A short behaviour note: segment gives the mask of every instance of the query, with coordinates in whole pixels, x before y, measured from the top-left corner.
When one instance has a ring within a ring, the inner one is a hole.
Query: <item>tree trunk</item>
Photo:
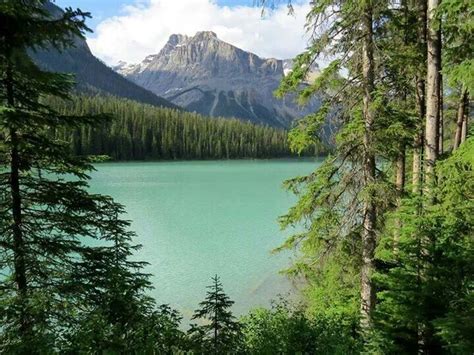
[[[444,152],[444,111],[443,107],[444,105],[443,84],[443,76],[444,75],[440,74],[440,78],[439,107],[439,120],[438,145],[439,153],[441,156]],[[439,57],[441,58],[441,53],[439,53]],[[441,71],[441,61],[440,64],[440,68],[439,68]],[[438,47],[441,49],[441,46]]]
[[[421,193],[422,172],[423,166],[422,162],[424,142],[424,133],[423,124],[425,119],[426,111],[425,82],[423,75],[420,73],[416,78],[416,100],[419,118],[419,121],[417,127],[418,131],[415,136],[414,140],[413,155],[412,178],[412,192],[417,195]],[[427,9],[425,0],[418,0],[418,19],[417,17],[418,24],[418,42],[421,52],[426,54],[426,24],[427,18],[426,13]]]
[[[425,137],[425,152],[426,174],[425,180],[427,192],[431,192],[435,179],[435,166],[439,153],[439,143],[440,103],[440,44],[440,39],[439,26],[436,24],[435,13],[440,0],[428,0],[427,15],[428,20],[427,43],[427,53],[426,110]]]
[[[363,23],[364,39],[362,51],[363,63],[364,96],[363,103],[363,111],[365,124],[364,143],[364,183],[365,187],[369,187],[375,180],[375,159],[372,140],[374,119],[374,112],[372,106],[374,87],[373,39],[372,8],[369,2],[365,8],[363,16]],[[374,268],[374,254],[376,242],[376,207],[374,201],[374,196],[370,195],[364,203],[364,213],[362,237],[362,256],[361,279],[361,325],[362,329],[366,330],[370,327],[372,314],[375,302],[375,294],[371,278]]]
[[[438,68],[439,76],[438,99],[439,121],[438,125],[439,129],[438,130],[438,155],[443,154],[444,150],[444,116],[443,107],[444,103],[443,90],[443,76],[441,72],[442,64],[442,54],[441,49],[442,51],[441,38],[441,22],[439,22],[438,29],[438,44],[437,48]],[[442,0],[438,0],[438,4],[439,2]]]
[[[406,145],[402,144],[396,161],[395,184],[396,191],[397,195],[397,208],[401,207],[401,200],[403,196],[405,188],[406,161],[406,155],[405,146]],[[400,231],[402,226],[400,218],[397,217],[395,220],[394,241],[394,251],[398,253],[398,245],[400,237]]]
[[[405,147],[403,144],[401,148],[400,146],[400,151],[398,155],[396,163],[396,167],[395,186],[398,194],[401,195],[403,194],[405,186],[405,162],[406,160]]]
[[[26,275],[25,246],[22,225],[22,202],[20,188],[20,157],[18,149],[19,143],[18,134],[14,128],[10,128],[9,132],[11,144],[10,157],[10,179],[9,183],[11,192],[11,204],[12,218],[13,222],[11,227],[13,239],[14,267],[14,280],[17,287],[20,306],[20,331],[22,336],[26,336],[30,328],[29,319],[26,308],[26,300],[28,287]],[[6,86],[7,104],[9,108],[15,108],[12,65],[7,61],[6,76]]]
[[[436,13],[440,0],[427,0],[427,68],[426,91],[426,110],[425,133],[425,164],[426,168],[424,188],[429,199],[428,204],[435,203],[434,187],[436,182],[435,168],[439,154],[440,125],[441,65],[441,43],[440,26],[436,17]],[[418,324],[418,349],[420,353],[430,354],[433,343],[434,328],[429,320],[425,320]],[[420,240],[421,253],[422,257],[421,263],[429,259],[430,245],[434,242],[428,238]],[[420,276],[422,283],[429,283],[428,276],[424,271],[424,265],[421,265]],[[430,315],[424,314],[429,319]]]
[[[467,137],[468,128],[469,112],[469,103],[468,94],[466,94],[465,101],[464,116],[461,133],[461,143],[464,143]]]
[[[453,150],[457,149],[461,143],[462,138],[463,128],[465,117],[466,104],[468,95],[467,90],[463,89],[461,93],[460,99],[458,103],[457,115],[455,136],[453,146]]]

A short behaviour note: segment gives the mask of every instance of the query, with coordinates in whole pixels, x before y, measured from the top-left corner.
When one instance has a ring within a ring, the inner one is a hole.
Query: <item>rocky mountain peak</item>
[[[192,36],[174,34],[169,37],[168,41],[159,53],[146,57],[145,60],[133,67],[117,68],[119,72],[127,78],[178,105],[206,115],[235,117],[276,126],[288,126],[292,119],[305,113],[289,99],[285,101],[275,99],[273,94],[284,75],[284,63],[287,68],[290,64],[274,58],[267,59],[239,48],[218,38],[217,34],[211,31],[201,31]]]
[[[194,37],[195,40],[211,40],[215,39],[217,40],[218,38],[216,33],[212,31],[198,31]]]
[[[167,43],[168,45],[175,46],[186,41],[189,37],[185,35],[179,34],[171,34],[169,38]]]

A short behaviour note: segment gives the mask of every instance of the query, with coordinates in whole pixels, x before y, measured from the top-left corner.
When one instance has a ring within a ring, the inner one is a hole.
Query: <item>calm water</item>
[[[205,294],[205,287],[214,274],[220,274],[226,291],[236,302],[234,309],[235,313],[242,313],[255,306],[266,305],[279,294],[285,294],[290,288],[288,281],[277,273],[289,263],[290,253],[273,255],[269,252],[284,240],[286,233],[280,231],[276,218],[285,213],[295,200],[294,196],[282,189],[282,182],[288,178],[309,173],[318,165],[318,161],[302,160],[271,160],[267,161],[225,161],[126,163],[110,163],[97,165],[98,171],[92,174],[91,190],[110,195],[125,206],[134,231],[138,234],[137,242],[144,245],[137,257],[150,263],[147,271],[153,274],[153,295],[159,303],[168,303],[182,312],[187,319]]]

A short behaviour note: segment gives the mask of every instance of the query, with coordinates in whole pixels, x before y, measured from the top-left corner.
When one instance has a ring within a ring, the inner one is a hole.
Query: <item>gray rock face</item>
[[[85,40],[78,38],[74,38],[75,47],[68,48],[60,52],[53,48],[38,50],[29,52],[30,56],[36,64],[45,70],[56,72],[71,73],[75,75],[76,87],[78,91],[85,92],[91,94],[106,94],[126,98],[153,105],[174,108],[178,108],[177,106],[123,77],[107,66],[92,54]],[[63,15],[63,10],[50,2],[45,2],[45,9],[50,12],[53,17],[59,17]]]
[[[211,116],[234,117],[275,126],[288,127],[293,119],[304,115],[315,108],[316,102],[305,108],[298,107],[292,98],[276,99],[273,94],[291,62],[274,59],[264,59],[236,47],[219,39],[215,33],[203,30],[192,37],[177,34],[171,35],[167,43],[158,54],[148,56],[138,65],[129,65],[122,63],[114,69],[127,78],[158,95],[188,110]]]

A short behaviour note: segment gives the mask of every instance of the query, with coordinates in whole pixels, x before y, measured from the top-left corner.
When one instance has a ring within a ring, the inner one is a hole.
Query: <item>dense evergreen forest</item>
[[[109,122],[97,127],[81,127],[74,130],[58,131],[59,137],[72,143],[73,152],[78,155],[107,155],[116,160],[143,160],[148,159],[161,160],[184,159],[218,159],[287,157],[291,155],[287,139],[287,131],[240,121],[236,119],[210,118],[194,113],[152,106],[118,98],[97,96],[74,96],[69,101],[49,98],[48,103],[60,113],[70,115],[109,114],[113,117]]]
[[[312,1],[306,24],[313,35],[309,48],[296,58],[294,70],[281,82],[280,95],[295,91],[303,102],[316,93],[324,100],[322,108],[299,121],[288,136],[291,149],[298,152],[319,143],[321,126],[329,117],[340,124],[335,150],[314,173],[285,182],[299,200],[280,220],[282,227],[303,226],[279,248],[297,250],[299,257],[286,272],[303,284],[301,305],[282,300],[269,309],[255,309],[237,320],[231,313],[233,301],[227,296],[218,276],[214,277],[192,318],[189,330],[182,330],[180,313],[148,296],[151,280],[133,254],[138,249],[122,206],[107,196],[88,193],[88,174],[93,168],[93,158],[71,148],[70,133],[96,150],[103,136],[90,134],[115,124],[118,136],[127,137],[122,153],[145,154],[147,149],[134,151],[130,137],[153,144],[147,133],[158,109],[113,99],[91,99],[69,96],[75,84],[68,75],[44,72],[29,59],[28,50],[54,47],[60,49],[75,44],[71,38],[84,36],[86,13],[68,8],[60,18],[52,19],[44,9],[45,0],[0,1],[0,271],[0,352],[7,354],[167,354],[174,353],[209,354],[472,354],[474,350],[474,137],[470,124],[471,95],[474,90],[472,3],[468,0],[358,1]],[[189,134],[193,123],[202,124],[203,138],[219,141],[213,134],[235,126],[248,140],[260,129],[262,140],[272,138],[275,131],[230,121],[211,121],[187,115]],[[311,85],[302,86],[313,61],[328,54],[334,59]],[[161,118],[164,130],[153,132],[158,135],[180,125],[182,120]],[[192,152],[191,147],[205,147],[185,138],[179,152]],[[120,117],[114,124],[110,112]],[[175,111],[161,111],[172,117]]]
[[[280,220],[283,228],[305,223],[305,230],[289,238],[282,248],[297,249],[302,255],[287,272],[306,279],[307,314],[314,318],[338,315],[358,322],[358,336],[364,353],[400,354],[468,354],[474,352],[474,184],[474,141],[469,128],[471,95],[474,89],[474,41],[472,0],[416,0],[412,1],[313,1],[307,19],[307,25],[313,35],[309,49],[297,57],[294,71],[281,82],[279,96],[294,91],[303,102],[316,93],[323,99],[322,109],[303,119],[290,134],[291,146],[301,149],[319,139],[319,127],[330,114],[340,123],[335,150],[313,174],[288,181],[286,186],[299,197],[299,202]],[[329,54],[335,57],[311,86],[301,89],[311,63]]]

